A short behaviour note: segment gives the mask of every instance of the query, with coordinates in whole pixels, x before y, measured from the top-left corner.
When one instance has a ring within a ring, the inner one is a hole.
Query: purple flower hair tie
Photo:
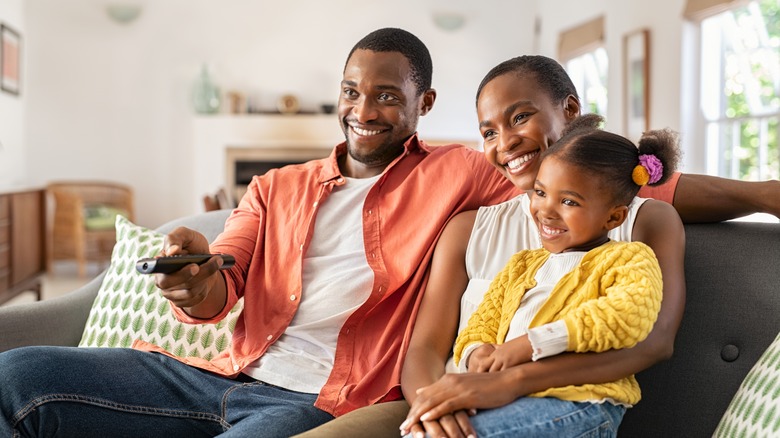
[[[648,171],[649,177],[648,183],[651,184],[655,183],[659,181],[663,175],[663,164],[655,155],[645,154],[639,156],[639,160],[641,165]]]

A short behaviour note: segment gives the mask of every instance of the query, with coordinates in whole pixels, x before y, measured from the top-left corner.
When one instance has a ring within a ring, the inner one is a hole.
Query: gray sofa
[[[727,222],[717,224],[687,225],[686,275],[688,295],[684,318],[676,342],[673,358],[637,375],[643,394],[643,400],[627,413],[620,430],[620,437],[707,437],[711,435],[741,382],[752,366],[780,330],[780,225],[742,222]],[[101,280],[102,275],[81,288],[62,297],[46,301],[0,308],[0,351],[24,345],[77,345]],[[199,230],[212,240],[219,233],[229,212],[222,210],[180,219],[160,227],[158,231],[167,232],[180,224]]]

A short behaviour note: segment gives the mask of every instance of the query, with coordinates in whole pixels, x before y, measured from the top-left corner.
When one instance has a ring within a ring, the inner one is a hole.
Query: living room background
[[[493,0],[486,2],[433,0],[423,1],[373,2],[300,0],[284,2],[233,0],[223,2],[176,0],[135,0],[144,7],[136,21],[121,25],[109,19],[105,10],[108,0],[3,0],[0,4],[0,20],[20,33],[22,48],[22,79],[19,97],[0,92],[0,187],[42,185],[51,180],[104,179],[127,183],[135,190],[136,222],[152,228],[174,218],[197,212],[186,189],[196,176],[192,169],[193,122],[198,119],[191,104],[191,88],[203,64],[208,64],[221,91],[242,91],[262,108],[273,109],[280,96],[290,93],[298,97],[302,109],[317,109],[323,103],[335,103],[344,59],[355,41],[375,28],[390,26],[402,27],[416,34],[428,45],[434,60],[434,87],[439,91],[435,109],[420,121],[422,137],[478,141],[474,104],[475,89],[484,74],[496,63],[516,55],[538,53],[556,58],[559,33],[599,15],[605,15],[605,45],[610,57],[609,91],[611,102],[607,119],[610,127],[622,127],[620,54],[623,34],[645,27],[652,31],[652,126],[681,129],[681,73],[684,0],[661,0],[657,2],[589,0],[581,1]],[[433,16],[438,13],[455,13],[464,19],[461,27],[451,31],[434,26]],[[695,150],[686,150],[686,169],[698,172]]]

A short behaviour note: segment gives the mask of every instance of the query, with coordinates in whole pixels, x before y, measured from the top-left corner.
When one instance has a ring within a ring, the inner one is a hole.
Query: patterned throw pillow
[[[780,437],[780,333],[762,355],[743,381],[722,418],[713,436],[718,438],[735,437]]]
[[[120,215],[116,220],[116,242],[108,270],[91,309],[79,347],[129,347],[136,338],[155,344],[180,357],[193,356],[209,359],[230,347],[231,335],[244,301],[239,301],[226,318],[216,324],[191,325],[180,322],[173,316],[169,303],[155,286],[153,276],[138,273],[135,268],[137,259],[158,255],[162,247],[164,235],[136,225]]]

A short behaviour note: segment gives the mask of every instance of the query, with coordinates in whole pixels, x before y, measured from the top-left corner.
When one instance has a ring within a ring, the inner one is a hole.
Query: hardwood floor
[[[86,276],[82,278],[78,276],[77,267],[75,262],[58,262],[55,267],[52,273],[48,273],[43,276],[42,283],[42,299],[46,300],[66,294],[76,289],[85,284],[100,273],[106,266],[99,266],[94,263],[89,264]],[[35,294],[31,292],[24,292],[2,305],[5,306],[34,302],[35,300]]]

